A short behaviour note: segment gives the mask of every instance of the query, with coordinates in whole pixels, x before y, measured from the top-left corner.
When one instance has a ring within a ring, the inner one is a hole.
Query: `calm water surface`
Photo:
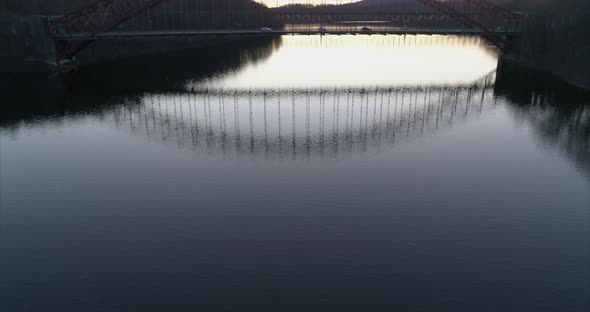
[[[590,97],[536,73],[525,72],[498,60],[498,53],[476,37],[370,36],[315,37],[293,37],[172,54],[167,58],[152,56],[83,68],[73,77],[3,76],[3,112],[0,118],[0,311],[587,311],[590,307]]]

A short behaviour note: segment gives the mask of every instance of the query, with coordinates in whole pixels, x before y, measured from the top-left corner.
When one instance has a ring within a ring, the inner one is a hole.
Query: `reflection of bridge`
[[[493,89],[494,74],[470,86],[443,86],[433,87],[339,90],[293,90],[271,91],[194,90],[186,93],[160,94],[147,94],[113,108],[109,114],[101,112],[101,116],[111,116],[118,128],[127,128],[132,132],[165,142],[174,142],[181,147],[191,147],[199,151],[231,157],[244,156],[278,158],[338,157],[342,155],[379,149],[392,144],[446,128],[494,104]]]
[[[235,27],[238,23],[230,6],[224,4],[223,10],[217,9],[210,12],[227,12],[228,22],[214,29],[210,27],[195,27],[195,20],[202,15],[203,8],[195,7],[196,17],[182,19],[185,25],[172,24],[168,21],[177,19],[176,12],[170,16],[163,14],[154,14],[152,10],[158,10],[158,5],[176,0],[101,0],[92,5],[50,21],[50,29],[53,37],[58,43],[61,56],[68,58],[74,56],[95,40],[113,38],[183,36],[261,35],[276,35],[288,33],[311,34],[347,34],[352,33],[367,34],[378,33],[387,34],[391,33],[400,34],[452,34],[465,33],[481,35],[500,48],[504,50],[509,48],[509,37],[520,29],[520,16],[490,4],[483,0],[416,0],[430,8],[430,12],[393,12],[382,7],[364,7],[346,6],[347,11],[302,10],[298,8],[274,10],[271,16],[286,24],[316,23],[323,24],[337,24],[337,28],[332,27],[309,29],[293,27],[282,30],[254,30],[250,27]],[[127,29],[121,30],[120,26],[132,22],[134,17],[147,13],[148,19],[143,23],[154,24],[153,15],[164,19],[166,27],[159,29],[152,28],[148,30]],[[386,22],[385,28],[370,29],[366,26],[361,27],[342,24],[348,22],[361,21],[365,23],[376,22]],[[265,26],[265,9],[260,5],[260,26]],[[459,23],[454,28],[447,25],[451,19]]]
[[[140,96],[135,93],[110,93],[102,90],[89,96],[84,92],[77,92],[63,103],[64,95],[58,92],[51,97],[49,91],[39,92],[38,86],[49,86],[46,81],[31,82],[30,76],[19,83],[32,89],[28,93],[13,85],[14,79],[0,83],[0,87],[10,103],[0,115],[0,131],[16,132],[21,129],[39,126],[53,122],[64,124],[63,120],[90,119],[112,123],[118,129],[159,142],[216,156],[235,157],[239,156],[276,158],[343,157],[356,153],[378,151],[402,142],[437,133],[494,108],[496,103],[511,110],[518,119],[528,121],[541,141],[557,148],[570,158],[588,175],[590,171],[590,108],[588,94],[565,87],[555,87],[553,79],[547,84],[539,77],[529,84],[529,72],[520,73],[501,64],[496,78],[492,74],[473,85],[455,86],[433,86],[397,88],[341,90],[326,89],[308,90],[285,90],[281,92],[201,90],[197,89],[186,91],[170,88],[158,91],[142,90]],[[306,111],[308,98],[310,105],[309,123]],[[252,132],[250,132],[250,111],[252,111]],[[63,90],[63,86],[56,84],[55,89]],[[295,118],[295,132],[293,130],[293,114]],[[265,137],[265,111],[267,136]],[[237,129],[235,116],[239,116]]]

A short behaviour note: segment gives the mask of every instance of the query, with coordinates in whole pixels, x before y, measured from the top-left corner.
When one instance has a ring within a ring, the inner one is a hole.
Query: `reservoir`
[[[484,39],[470,36],[282,36],[84,66],[70,74],[5,74],[0,78],[2,110],[0,117],[0,311],[553,311],[588,311],[590,307],[590,96],[555,79],[509,65]]]

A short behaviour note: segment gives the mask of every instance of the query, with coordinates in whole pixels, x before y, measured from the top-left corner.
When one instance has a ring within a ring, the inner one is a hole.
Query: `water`
[[[9,76],[2,80],[5,97],[0,123],[1,210],[0,215],[0,311],[523,311],[587,311],[590,304],[590,180],[588,95],[538,74],[524,71],[498,60],[498,53],[476,37],[370,36],[312,37],[291,37],[170,54],[167,59],[154,56],[84,68],[73,77]]]

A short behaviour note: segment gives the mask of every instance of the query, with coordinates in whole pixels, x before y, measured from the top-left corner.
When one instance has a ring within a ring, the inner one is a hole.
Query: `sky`
[[[276,7],[278,3],[279,6],[292,3],[302,3],[323,4],[338,4],[356,2],[359,0],[254,0],[258,2],[263,1],[267,6],[272,7]]]

